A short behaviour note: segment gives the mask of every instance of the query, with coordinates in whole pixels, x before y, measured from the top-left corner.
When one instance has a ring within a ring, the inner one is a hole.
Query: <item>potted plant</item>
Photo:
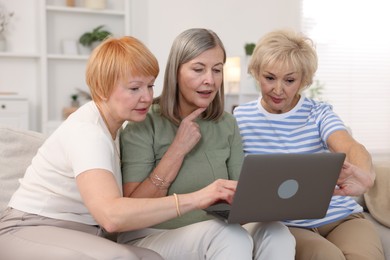
[[[72,94],[71,97],[72,102],[71,100],[71,106],[74,107],[79,107],[80,105],[80,103],[78,99],[78,94]]]
[[[259,90],[259,86],[253,76],[248,73],[245,73],[246,77],[242,77],[242,86],[249,88],[245,91],[252,92],[254,89],[256,92],[256,94]],[[243,68],[244,66],[244,70],[248,72],[247,70],[250,62],[251,57],[256,46],[256,44],[252,42],[248,42],[250,43],[245,43],[244,48],[245,52],[244,63]],[[252,87],[253,85],[253,89]]]
[[[97,46],[99,43],[109,36],[113,34],[112,33],[106,30],[103,30],[104,25],[100,25],[92,30],[91,32],[86,32],[80,36],[79,41],[80,44],[86,47],[89,47],[93,49],[93,47]]]
[[[244,45],[245,53],[247,56],[251,56],[253,52],[256,45],[255,43],[247,43]]]
[[[13,12],[8,12],[4,9],[0,8],[0,51],[5,51],[6,49],[6,39],[5,34],[8,28],[9,27],[7,27],[10,21],[14,14]]]

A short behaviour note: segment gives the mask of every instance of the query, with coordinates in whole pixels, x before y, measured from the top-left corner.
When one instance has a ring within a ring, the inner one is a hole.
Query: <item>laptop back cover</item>
[[[236,192],[229,216],[228,223],[239,223],[273,221],[283,220],[306,219],[315,219],[324,217],[328,208],[339,175],[346,155],[342,153],[319,153],[315,154],[250,154],[245,157]]]

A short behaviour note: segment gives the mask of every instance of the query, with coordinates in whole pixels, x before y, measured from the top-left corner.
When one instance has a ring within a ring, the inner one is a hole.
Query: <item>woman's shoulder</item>
[[[59,126],[57,130],[62,131],[63,134],[68,135],[74,135],[78,136],[83,135],[89,136],[94,135],[100,135],[104,132],[102,127],[99,123],[100,116],[96,106],[92,100],[79,108],[73,113]]]
[[[257,98],[256,100],[254,100],[238,105],[234,108],[234,113],[238,112],[242,112],[249,111],[255,109],[257,109],[259,101]]]
[[[328,110],[332,110],[332,105],[325,101],[317,100],[311,99],[313,98],[304,97],[302,104],[303,107],[306,107],[311,109],[312,110],[319,111]]]
[[[220,124],[234,125],[237,124],[236,119],[231,113],[224,111],[223,115],[222,116],[218,122]]]

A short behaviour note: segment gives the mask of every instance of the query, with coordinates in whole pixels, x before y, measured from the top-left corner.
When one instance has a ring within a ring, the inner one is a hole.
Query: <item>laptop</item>
[[[325,216],[339,176],[345,157],[345,153],[290,154],[248,154],[244,159],[236,191],[231,205],[226,203],[216,204],[204,209],[207,213],[222,219],[228,223],[241,223],[291,220],[306,219],[319,219]]]

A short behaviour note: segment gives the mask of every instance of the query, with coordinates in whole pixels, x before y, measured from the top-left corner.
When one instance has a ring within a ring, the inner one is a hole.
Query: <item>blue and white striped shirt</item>
[[[323,102],[318,102],[302,96],[296,106],[291,110],[286,113],[280,114],[273,114],[266,111],[257,100],[238,106],[234,111],[234,116],[236,117],[242,139],[245,154],[256,153],[256,154],[279,153],[314,153],[329,152],[326,142],[330,134],[337,130],[347,130],[341,119],[332,111],[332,106]],[[294,226],[310,228],[317,227],[343,218],[353,213],[360,212],[364,209],[352,198],[345,196],[333,196],[329,208],[325,217],[321,219],[294,220],[284,222],[290,226]]]

